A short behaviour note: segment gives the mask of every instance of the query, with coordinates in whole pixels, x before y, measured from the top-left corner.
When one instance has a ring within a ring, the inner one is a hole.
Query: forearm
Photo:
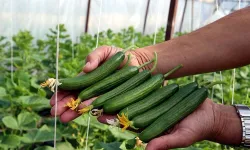
[[[223,144],[232,145],[236,145],[234,146],[240,145],[242,138],[242,127],[240,118],[237,113],[235,108],[232,106],[228,106],[224,105],[214,104],[215,123],[214,128],[209,139],[207,140],[209,140]]]
[[[250,24],[250,7],[239,11],[227,16],[220,20],[216,22],[206,26],[200,29],[188,34],[172,40],[151,46],[146,47],[136,50],[144,53],[148,53],[144,56],[153,57],[153,53],[155,50],[158,54],[158,62],[157,71],[162,73],[166,73],[169,69],[179,64],[183,64],[185,66],[183,68],[172,75],[171,77],[177,77],[196,74],[228,69],[239,67],[246,65],[250,63],[250,32],[249,28]]]

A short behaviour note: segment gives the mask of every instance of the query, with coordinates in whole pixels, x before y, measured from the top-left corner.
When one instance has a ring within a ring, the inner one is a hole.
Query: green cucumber
[[[93,97],[96,96],[100,95],[112,89],[118,85],[122,83],[135,75],[139,73],[139,71],[140,67],[133,66],[130,66],[123,68],[120,70],[102,80],[98,82],[83,90],[78,96],[81,100],[85,100]]]
[[[102,80],[98,82],[97,83],[90,86],[82,91],[81,92],[78,96],[81,100],[86,100],[95,96],[101,95],[102,94],[110,90],[120,84],[137,74],[139,73],[139,68],[135,66],[129,66],[124,68],[123,68],[120,70]]]
[[[81,90],[103,79],[115,71],[120,66],[123,61],[125,57],[125,52],[130,49],[137,47],[133,45],[129,47],[128,48],[118,52],[106,61],[101,65],[94,70],[89,73],[83,75],[70,78],[58,79],[50,78],[46,81],[40,84],[42,88],[43,87],[49,87],[53,93],[55,91],[55,87],[58,86],[59,89],[66,90]]]
[[[136,116],[137,116],[142,113],[148,110],[149,110],[155,106],[156,106],[161,103],[166,99],[168,98],[178,91],[179,87],[178,84],[176,84],[174,83],[161,88],[155,91],[151,94],[142,100],[126,107],[119,112],[119,115],[122,115],[122,113],[126,114],[129,120]]]
[[[78,97],[82,102],[82,100],[86,100],[95,96],[97,96],[109,91],[125,81],[129,79],[135,75],[139,73],[139,69],[140,69],[156,60],[154,59],[151,60],[145,63],[140,66],[127,66],[127,65],[120,70],[117,71],[111,75],[100,81],[83,90],[78,96]],[[130,54],[127,63],[128,65],[130,62]]]
[[[170,109],[162,115],[149,126],[142,131],[139,135],[139,139],[144,142],[148,142],[152,139],[158,136],[165,131],[166,131],[172,127],[181,120],[190,114],[197,109],[198,106],[206,99],[208,95],[208,91],[207,88],[203,87],[196,90],[187,97],[180,102],[176,105]]]
[[[106,61],[100,66],[96,68],[96,69],[89,73],[85,74],[84,75],[71,78],[59,79],[60,84],[61,83],[58,87],[59,88],[65,90],[73,90],[82,89],[87,87],[103,79],[115,71],[120,66],[123,61],[125,57],[125,56],[124,52],[120,52],[122,51],[116,53],[116,54]]]
[[[136,87],[142,83],[146,80],[151,77],[151,72],[147,70],[143,70],[143,71],[137,74],[128,80],[117,87],[106,93],[100,96],[92,102],[93,108],[98,108],[102,106],[108,100],[114,97],[130,90]]]
[[[166,74],[165,75],[159,74],[155,75],[146,81],[142,84],[135,88],[127,92],[117,96],[107,101],[103,106],[103,111],[106,113],[114,113],[137,101],[142,99],[152,92],[157,89],[161,86],[163,82],[165,77],[166,77],[177,70],[182,67],[182,65],[178,65],[178,66],[171,70]]]
[[[98,115],[102,113],[102,110],[94,109],[92,108],[98,108],[102,106],[107,101],[112,98],[129,90],[139,85],[151,76],[151,72],[154,71],[155,68],[157,64],[157,54],[155,51],[155,57],[151,61],[147,62],[142,65],[138,67],[136,67],[138,72],[139,72],[139,69],[149,64],[154,61],[155,61],[154,65],[150,71],[145,70],[132,77],[132,78],[123,83],[119,86],[110,91],[109,91],[103,95],[99,96],[91,105],[84,107],[78,111],[81,113],[84,113],[89,111],[90,109],[93,116],[94,115]],[[110,86],[110,84],[114,84],[113,82],[117,80],[121,80],[121,77],[128,73],[129,72],[123,71],[123,72],[113,76],[114,77],[108,77],[108,80],[103,82],[101,80],[102,84],[97,85],[97,89],[92,87],[89,89],[90,91],[94,89],[97,92],[106,88],[105,86],[107,86],[108,89]],[[124,68],[131,68],[131,66],[128,66]],[[81,99],[81,93],[78,99]],[[126,65],[130,64],[128,63],[128,61]],[[135,67],[134,65],[133,69]]]
[[[161,115],[166,112],[180,102],[191,93],[197,89],[198,88],[198,84],[195,82],[191,82],[193,83],[190,83],[181,87],[180,87],[179,91],[175,93],[175,94],[165,101],[159,105],[133,118],[130,122],[130,126],[132,126],[135,128],[144,128],[146,127],[159,117]]]
[[[106,113],[114,113],[122,109],[130,104],[135,102],[145,97],[153,91],[157,89],[161,86],[164,79],[162,74],[159,74],[152,77],[137,87],[127,92],[117,96],[107,101],[103,106],[103,111]]]

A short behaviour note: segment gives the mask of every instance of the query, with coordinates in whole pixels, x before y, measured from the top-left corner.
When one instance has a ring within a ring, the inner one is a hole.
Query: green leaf
[[[57,143],[57,149],[60,150],[75,150],[75,148],[68,142],[59,142],[61,143]]]
[[[18,117],[18,122],[20,129],[24,130],[28,130],[36,128],[36,119],[34,115],[28,112],[23,112],[19,114]]]
[[[40,128],[35,130],[29,131],[26,135],[25,133],[22,139],[23,142],[26,143],[33,143],[40,142],[53,141],[54,139],[54,129],[50,128],[46,125],[44,125]],[[61,134],[57,129],[57,140],[60,140],[62,138]]]
[[[1,144],[6,145],[10,148],[14,148],[20,145],[20,140],[21,142],[20,138],[21,139],[19,136],[15,135],[6,135],[8,136],[4,136],[1,142]]]
[[[93,127],[97,128],[101,130],[105,130],[108,129],[108,126],[97,121],[96,117],[90,116],[90,126]],[[89,115],[87,114],[85,114],[79,117],[74,120],[72,120],[76,123],[80,125],[86,126],[87,128],[87,123]]]
[[[137,134],[127,130],[123,132],[120,128],[116,127],[110,127],[109,130],[112,134],[113,136],[119,139],[130,139],[135,137],[136,135]]]
[[[0,100],[0,110],[3,109],[7,110],[5,109],[10,107],[10,101],[9,100],[1,99]]]
[[[121,150],[120,147],[122,143],[121,142],[117,142],[107,143],[99,142],[95,144],[94,149],[101,150]]]
[[[37,82],[36,78],[31,78],[30,82],[32,87],[39,89],[41,88],[39,84],[37,84]]]
[[[22,71],[23,70],[19,70],[15,72],[15,77],[19,79],[20,80],[25,81],[23,82],[29,83],[30,74],[29,76],[28,72]]]
[[[7,116],[2,119],[2,120],[5,126],[12,129],[17,129],[18,131],[19,128],[17,120],[12,116]]]
[[[44,89],[38,88],[38,95],[42,97],[46,97],[46,91]]]
[[[46,108],[50,108],[49,101],[49,100],[43,97],[37,96],[20,96],[17,100],[16,102],[20,104],[24,107],[29,107],[33,110],[38,110],[36,111]]]
[[[41,146],[34,149],[35,150],[54,150],[54,148],[50,146]]]
[[[4,87],[0,87],[0,97],[3,97],[7,95],[6,91]]]

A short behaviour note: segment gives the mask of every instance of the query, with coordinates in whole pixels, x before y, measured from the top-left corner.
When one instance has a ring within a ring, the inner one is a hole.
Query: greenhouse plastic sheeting
[[[58,22],[65,25],[74,42],[77,36],[83,33],[85,29],[88,0],[0,0],[1,5],[0,6],[0,33],[4,36],[10,37],[11,29],[11,25],[14,34],[21,30],[27,30],[31,31],[33,36],[37,38],[44,38],[46,33],[49,28],[54,28]],[[91,0],[90,14],[89,16],[88,33],[93,34],[97,33],[98,27],[98,18],[100,17],[100,31],[105,30],[110,28],[115,31],[119,31],[123,28],[126,28],[132,26],[138,31],[142,31],[143,27],[146,9],[148,0],[102,0],[102,12],[99,17],[99,12],[101,4],[101,0]],[[175,31],[184,31],[189,32],[199,28],[205,24],[215,11],[215,5],[213,0],[207,1],[195,0],[193,4],[193,16],[191,19],[192,9],[192,1],[188,0],[183,22],[182,29],[179,29],[183,11],[185,0],[178,0],[178,7],[176,15]],[[150,0],[150,4],[149,7],[145,33],[152,33],[155,31],[155,27],[166,27],[168,16],[170,0]],[[235,9],[237,9],[237,1],[229,2],[231,1],[221,1],[220,6],[225,14],[228,14]],[[249,1],[242,0],[241,8],[245,7],[249,5]],[[193,29],[190,27],[193,21]],[[57,16],[59,11],[59,17]]]

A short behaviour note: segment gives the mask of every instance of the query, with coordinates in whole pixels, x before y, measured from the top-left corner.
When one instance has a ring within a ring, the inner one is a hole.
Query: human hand
[[[228,106],[216,104],[210,99],[206,99],[196,110],[177,124],[170,130],[161,136],[151,140],[147,145],[146,149],[149,150],[167,149],[180,148],[186,147],[191,145],[198,141],[207,140],[213,141],[224,144],[236,145],[240,144],[241,140],[241,124],[240,119],[237,114],[235,108],[232,106]],[[107,123],[107,119],[114,119],[115,116],[108,115],[104,115],[98,118],[99,122]]]
[[[122,49],[109,46],[101,46],[89,54],[86,59],[86,63],[81,74],[83,73],[87,73],[92,71],[112,56],[119,51],[123,50]],[[76,111],[72,110],[67,107],[65,107],[66,103],[70,101],[72,99],[70,98],[76,99],[77,97],[77,93],[74,93],[66,91],[58,91],[57,95],[58,97],[57,107],[57,111],[56,115],[59,116],[61,121],[64,122],[68,122],[74,119],[79,116],[80,116]],[[139,49],[141,50],[131,51],[127,51],[126,54],[130,54],[131,55],[131,59],[129,65],[138,66],[150,60],[154,57],[154,54],[145,50]],[[55,93],[50,100],[50,105],[52,106],[51,111],[51,115],[55,117]],[[79,109],[84,108],[82,107],[86,106],[90,105],[95,98],[82,102],[79,106]],[[149,68],[153,65],[148,65],[143,68],[144,69],[151,69]],[[127,62],[127,58],[126,57],[124,61],[121,65],[121,66],[125,64]]]

